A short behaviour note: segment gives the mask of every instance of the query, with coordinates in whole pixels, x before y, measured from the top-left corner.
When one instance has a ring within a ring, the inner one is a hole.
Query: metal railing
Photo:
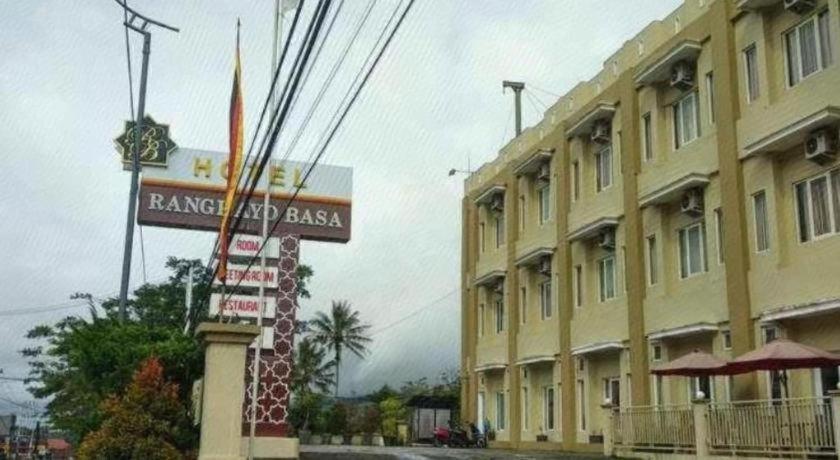
[[[618,409],[612,413],[612,423],[613,443],[618,448],[637,450],[648,450],[682,452],[695,452],[695,428],[693,411],[691,405],[675,405],[673,406],[643,406]]]
[[[793,398],[780,400],[742,401],[729,403],[713,404],[709,407],[707,418],[708,426],[708,446],[712,454],[731,455],[800,456],[836,456],[833,422],[835,416],[832,412],[830,400],[825,398]]]

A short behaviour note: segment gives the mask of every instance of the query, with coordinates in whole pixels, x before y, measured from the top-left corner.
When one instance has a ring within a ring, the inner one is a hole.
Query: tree
[[[368,334],[370,325],[361,323],[358,311],[353,311],[348,301],[332,301],[330,316],[322,312],[317,312],[315,318],[309,323],[314,339],[328,346],[334,353],[335,379],[335,396],[338,397],[339,381],[339,371],[343,352],[345,348],[360,358],[364,358],[367,352],[367,345],[372,341]]]
[[[297,345],[295,349],[294,365],[292,369],[292,391],[295,396],[293,403],[292,411],[295,415],[293,423],[298,430],[308,430],[311,421],[317,417],[323,401],[322,393],[326,393],[333,383],[332,361],[326,361],[327,350],[316,342],[312,337],[304,337]]]
[[[87,300],[88,314],[69,316],[53,324],[36,326],[26,335],[36,343],[21,351],[30,363],[29,390],[35,397],[48,399],[47,412],[55,428],[68,431],[73,442],[79,442],[87,433],[98,428],[102,421],[101,403],[111,395],[121,393],[131,381],[132,375],[142,361],[151,356],[157,356],[163,368],[164,376],[178,386],[180,399],[189,405],[192,383],[203,374],[203,348],[194,335],[195,326],[207,319],[212,275],[200,261],[170,257],[166,265],[171,271],[170,277],[162,283],[143,285],[135,290],[127,305],[127,320],[121,323],[118,318],[118,298],[110,298],[99,301],[90,294],[76,293],[71,298]],[[184,334],[187,315],[184,297],[191,267],[193,279],[193,304],[189,314],[189,330]],[[298,269],[300,296],[307,296],[306,283],[313,270],[302,264]]]
[[[87,435],[77,451],[79,459],[111,459],[115,460],[130,459],[179,459],[184,458],[179,449],[180,432],[190,431],[190,422],[187,412],[178,395],[178,385],[164,379],[164,369],[157,358],[152,357],[143,361],[134,375],[123,396],[110,395],[102,404],[103,423],[100,428]]]
[[[379,403],[379,407],[381,416],[382,430],[382,434],[388,441],[389,445],[393,445],[398,435],[398,431],[397,427],[400,422],[404,421],[407,415],[407,411],[402,400],[397,397],[390,397]]]

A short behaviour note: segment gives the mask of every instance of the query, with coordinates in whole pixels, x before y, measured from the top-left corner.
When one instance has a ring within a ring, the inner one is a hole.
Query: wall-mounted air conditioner
[[[832,161],[836,158],[836,139],[835,134],[832,129],[824,128],[813,132],[809,135],[805,143],[805,157],[806,159],[822,165]]]
[[[490,204],[490,210],[494,212],[501,213],[504,209],[504,196],[501,194],[497,194],[492,197]]]
[[[812,10],[816,5],[816,0],[784,0],[784,7],[788,10],[798,14],[803,14],[808,12]]]
[[[691,63],[685,61],[677,62],[672,69],[670,81],[670,86],[685,90],[694,86],[694,69]]]
[[[703,190],[699,188],[695,188],[687,191],[683,196],[680,206],[681,212],[696,217],[702,215],[704,211],[703,194]]]
[[[550,256],[545,258],[541,259],[538,265],[538,269],[539,273],[545,276],[550,276],[552,271],[551,260]]]
[[[605,120],[599,120],[593,124],[593,129],[590,135],[590,141],[601,144],[608,144],[611,140],[611,127],[609,122]]]
[[[548,182],[550,179],[550,167],[549,163],[544,163],[540,165],[537,174],[537,179],[541,181]]]
[[[602,231],[598,236],[598,246],[603,249],[608,250],[613,250],[615,247],[615,230],[611,228]]]

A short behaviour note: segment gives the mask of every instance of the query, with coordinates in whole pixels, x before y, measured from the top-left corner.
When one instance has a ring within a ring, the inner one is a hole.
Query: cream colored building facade
[[[650,368],[699,348],[730,359],[779,336],[840,352],[840,209],[840,161],[834,160],[840,122],[840,2],[836,0],[686,0],[676,11],[645,28],[607,60],[601,72],[558,99],[538,124],[525,130],[466,180],[463,207],[462,326],[463,420],[487,421],[499,447],[599,450],[604,428],[604,403],[626,406],[686,403],[699,389],[714,400],[779,397],[779,383],[763,373],[728,379],[653,378]],[[837,383],[837,369],[792,372],[792,396],[821,394]]]

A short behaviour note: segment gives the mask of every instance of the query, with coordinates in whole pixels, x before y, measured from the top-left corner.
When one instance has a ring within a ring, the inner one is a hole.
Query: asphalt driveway
[[[391,459],[406,460],[442,460],[453,459],[500,460],[504,459],[537,460],[580,460],[603,459],[603,456],[566,453],[538,451],[512,451],[496,449],[459,449],[424,447],[390,447],[301,445],[301,460],[324,460],[343,459],[366,460],[387,460]]]

